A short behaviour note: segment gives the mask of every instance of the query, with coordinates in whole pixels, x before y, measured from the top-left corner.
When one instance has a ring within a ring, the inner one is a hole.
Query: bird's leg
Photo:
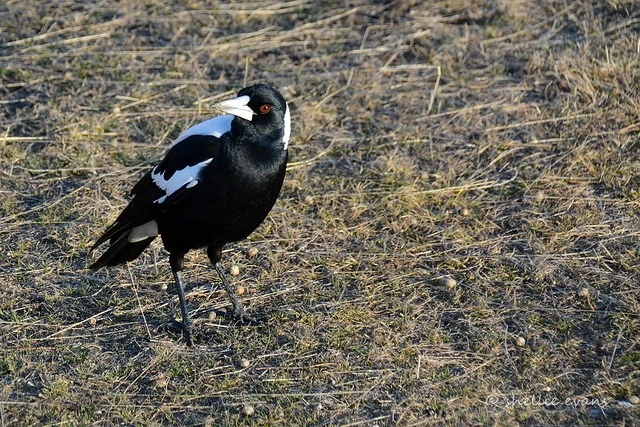
[[[236,294],[234,287],[230,283],[227,278],[220,263],[221,255],[221,248],[209,247],[207,253],[211,262],[214,266],[233,305],[233,313],[235,317],[241,320],[245,317],[244,309]]]
[[[191,328],[192,324],[187,311],[186,302],[183,284],[180,272],[182,269],[184,260],[183,255],[170,255],[170,264],[176,285],[180,304],[180,308],[182,316],[182,327],[188,346],[193,346],[193,343],[191,333]]]
[[[227,279],[220,262],[213,264],[223,284],[223,285],[231,300],[233,307],[233,313],[236,318],[242,320],[245,314],[244,309],[242,303],[238,300],[237,295],[234,288]]]

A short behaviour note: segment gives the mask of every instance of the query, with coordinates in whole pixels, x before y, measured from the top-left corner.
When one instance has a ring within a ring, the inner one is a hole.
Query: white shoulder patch
[[[284,136],[283,134],[284,149],[287,150],[291,132],[291,121],[290,110],[288,106],[288,104],[286,104],[286,108],[284,116]]]
[[[213,157],[195,165],[185,167],[185,168],[175,171],[171,177],[168,180],[164,178],[164,173],[156,173],[157,165],[152,172],[151,177],[153,181],[161,190],[165,191],[166,194],[153,202],[158,203],[162,203],[172,194],[186,185],[188,189],[191,188],[198,184],[198,178],[200,173],[203,168],[210,164],[213,159]]]
[[[181,133],[172,145],[174,145],[191,136],[196,135],[214,136],[219,138],[224,134],[230,131],[231,127],[231,123],[235,116],[231,115],[223,115],[206,120],[191,127]]]

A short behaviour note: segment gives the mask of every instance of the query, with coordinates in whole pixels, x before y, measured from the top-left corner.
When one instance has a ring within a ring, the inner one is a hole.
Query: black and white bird
[[[206,247],[208,256],[231,299],[235,316],[242,318],[245,312],[220,264],[223,247],[228,243],[244,239],[261,224],[275,203],[281,189],[285,175],[291,127],[289,107],[281,94],[270,86],[258,84],[240,90],[236,98],[216,104],[212,107],[227,114],[206,120],[184,131],[175,141],[162,161],[142,177],[131,191],[132,199],[116,220],[94,244],[91,251],[108,240],[109,248],[89,267],[93,269],[120,264],[135,259],[157,236],[161,236],[165,249],[170,253],[169,260],[178,293],[185,337],[188,345],[192,345],[191,324],[186,305],[183,284],[180,272],[183,268],[185,254],[193,249]]]

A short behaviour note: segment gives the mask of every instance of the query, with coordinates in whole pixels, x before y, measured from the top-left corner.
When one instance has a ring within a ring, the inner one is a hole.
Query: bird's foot
[[[235,302],[233,305],[233,310],[232,314],[234,318],[239,320],[241,321],[245,318],[246,314],[246,312],[243,305],[239,302]]]
[[[256,320],[250,315],[246,312],[242,304],[239,302],[236,304],[234,304],[232,315],[234,319],[238,320],[239,322],[249,324],[256,323]]]
[[[186,326],[183,322],[181,322],[175,319],[171,319],[167,325],[167,326],[173,333],[177,333],[182,332],[186,342],[187,346],[191,347],[193,346],[192,329],[192,325],[190,321]]]
[[[183,332],[185,337],[186,343],[188,347],[193,347],[193,342],[191,330],[191,324],[187,325],[183,325]]]

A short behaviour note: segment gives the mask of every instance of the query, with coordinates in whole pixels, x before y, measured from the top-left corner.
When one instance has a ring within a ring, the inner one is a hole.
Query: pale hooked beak
[[[234,115],[248,121],[251,121],[254,114],[253,110],[247,104],[251,101],[249,96],[244,95],[233,99],[227,100],[211,106],[215,110]]]

